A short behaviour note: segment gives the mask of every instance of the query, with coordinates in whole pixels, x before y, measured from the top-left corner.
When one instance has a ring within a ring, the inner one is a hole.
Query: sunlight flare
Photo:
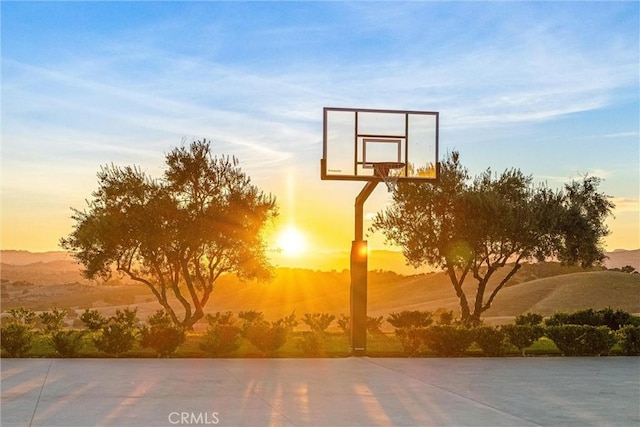
[[[278,235],[277,242],[277,246],[285,256],[292,257],[298,256],[306,252],[308,248],[306,237],[298,228],[293,225],[289,225]]]

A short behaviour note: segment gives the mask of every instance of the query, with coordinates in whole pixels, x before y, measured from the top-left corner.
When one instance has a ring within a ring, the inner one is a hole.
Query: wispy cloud
[[[608,134],[598,135],[591,137],[594,138],[618,139],[621,138],[639,138],[640,136],[640,132],[636,131],[632,131],[628,132],[620,132]]]
[[[140,30],[147,37],[134,37],[128,31],[126,40],[115,40],[93,56],[82,57],[80,62],[60,64],[37,70],[30,81],[49,82],[50,88],[71,89],[63,95],[68,101],[76,92],[79,109],[148,127],[175,132],[177,127],[198,126],[203,116],[222,130],[227,123],[242,131],[246,124],[240,118],[251,115],[251,127],[260,126],[260,112],[265,119],[276,120],[291,126],[309,126],[312,120],[317,121],[319,107],[327,104],[408,108],[439,109],[448,116],[448,126],[465,128],[550,120],[567,114],[601,108],[612,102],[612,91],[633,86],[637,81],[637,54],[631,45],[614,50],[606,57],[589,55],[570,40],[558,39],[554,22],[539,22],[532,28],[523,27],[513,40],[497,42],[491,37],[486,46],[449,45],[450,50],[438,57],[426,54],[431,47],[441,54],[442,49],[432,44],[439,39],[417,40],[405,46],[406,53],[380,58],[373,56],[363,59],[357,51],[347,52],[360,58],[355,62],[344,56],[323,56],[316,61],[305,51],[310,39],[303,26],[296,24],[276,30],[287,34],[292,52],[282,57],[282,68],[250,66],[250,62],[237,65],[223,64],[214,57],[184,54],[159,47],[146,28]],[[366,35],[373,32],[375,17],[380,18],[379,11],[361,11],[360,17],[369,25],[353,26]],[[389,28],[387,38],[392,41],[401,36],[402,26],[396,25]],[[328,34],[330,26],[316,26],[317,33]],[[193,26],[194,38],[198,38],[197,26]],[[252,43],[244,38],[237,43]],[[362,36],[356,32],[351,38]],[[144,64],[143,72],[137,71]]]
[[[617,165],[587,157],[572,145],[576,140],[615,140],[616,149],[633,152],[638,134],[638,121],[615,122],[595,133],[582,130],[593,123],[579,114],[637,104],[639,67],[637,5],[622,3],[464,3],[446,2],[384,3],[356,2],[282,3],[277,9],[261,3],[137,3],[132,21],[104,21],[100,12],[130,7],[119,3],[86,6],[100,25],[68,26],[34,27],[32,34],[3,30],[2,85],[3,195],[29,191],[23,172],[34,172],[33,201],[39,198],[36,187],[47,185],[47,171],[55,176],[56,193],[66,206],[73,191],[86,197],[88,183],[101,163],[140,164],[154,174],[162,167],[163,153],[186,137],[213,139],[217,152],[238,156],[245,171],[266,180],[292,165],[305,172],[305,179],[316,181],[322,134],[322,106],[439,110],[443,126],[442,148],[466,142],[465,159],[497,160],[516,166],[525,147],[536,147],[538,158],[525,158],[532,166],[526,170],[556,186],[586,172],[614,181],[625,167],[625,183],[638,175],[637,159],[622,158]],[[559,135],[544,126],[571,115],[578,118]],[[509,152],[493,141],[515,137],[521,137]],[[46,6],[74,9],[74,3]],[[632,184],[612,194],[626,195]],[[65,43],[48,43],[47,34]],[[556,144],[562,137],[565,148],[561,151]],[[561,152],[554,160],[547,154]]]
[[[636,198],[611,197],[611,202],[615,204],[615,213],[631,213],[640,214],[640,199]]]

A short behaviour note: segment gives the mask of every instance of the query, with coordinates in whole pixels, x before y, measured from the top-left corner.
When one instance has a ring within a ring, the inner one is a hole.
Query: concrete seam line
[[[40,399],[46,383],[48,378],[49,373],[53,362],[54,361],[50,359],[48,368],[46,373],[40,390],[34,408],[31,419],[29,423],[29,427],[31,427],[33,423],[39,404]]]

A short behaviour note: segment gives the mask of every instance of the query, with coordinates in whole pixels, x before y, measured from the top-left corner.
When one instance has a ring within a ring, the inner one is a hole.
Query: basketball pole
[[[377,185],[379,181],[369,181],[355,199],[355,238],[352,244],[350,260],[351,288],[350,286],[350,321],[351,331],[350,335],[351,353],[354,356],[366,356],[367,332],[367,297],[368,275],[368,242],[363,240],[364,236],[364,204]]]

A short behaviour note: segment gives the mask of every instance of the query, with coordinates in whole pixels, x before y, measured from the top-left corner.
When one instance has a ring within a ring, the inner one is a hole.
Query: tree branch
[[[156,288],[154,284],[150,281],[142,277],[138,276],[130,270],[128,270],[124,267],[118,266],[117,270],[122,272],[126,274],[129,278],[135,281],[145,284],[152,292],[156,297],[161,305],[166,308],[170,310],[171,308],[166,300],[162,298],[159,292]]]
[[[502,280],[496,288],[494,289],[486,303],[482,308],[482,312],[488,310],[491,306],[493,301],[497,294],[506,284],[517,272],[521,267],[520,262],[524,254],[521,254],[516,261],[515,265],[511,270]]]

